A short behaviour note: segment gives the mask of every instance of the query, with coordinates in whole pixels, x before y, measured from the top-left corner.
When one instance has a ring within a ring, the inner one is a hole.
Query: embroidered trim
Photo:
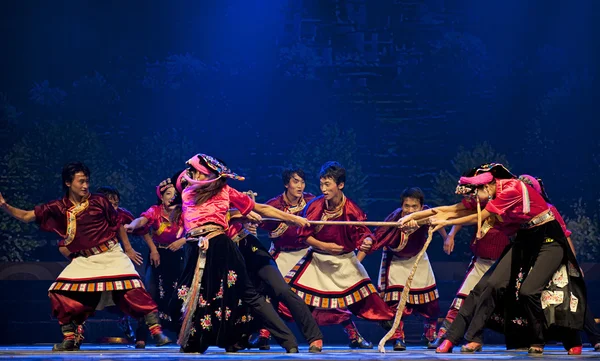
[[[49,291],[61,291],[84,292],[94,292],[113,291],[126,290],[140,288],[144,288],[143,284],[139,276],[130,276],[126,278],[101,280],[81,281],[76,281],[62,280],[58,279],[50,286]]]
[[[66,233],[67,237],[63,241],[63,246],[68,246],[74,240],[76,233],[76,218],[79,214],[87,209],[89,205],[89,200],[88,202],[89,197],[86,197],[83,202],[70,208],[66,211],[67,225]]]
[[[327,308],[331,309],[336,308],[344,308],[360,301],[372,294],[376,294],[376,289],[374,285],[367,280],[366,280],[354,288],[346,291],[342,294],[335,296],[326,295],[318,293],[310,294],[294,287],[290,287],[307,305],[322,308]]]
[[[379,281],[379,293],[385,302],[398,301],[400,300],[401,295],[404,285],[400,285],[388,286],[388,275],[391,264],[391,260],[393,255],[388,253],[388,251],[384,250],[380,266]],[[407,302],[411,304],[424,304],[435,300],[439,298],[439,293],[435,284],[427,288],[413,291],[414,290],[410,290]]]
[[[330,211],[328,210],[324,210],[320,220],[325,221],[333,219],[340,217],[343,213],[346,201],[346,198],[344,194],[342,200],[340,203],[335,209]],[[324,226],[325,225],[319,225],[315,227],[315,234],[321,231]]]
[[[389,265],[388,262],[388,257],[391,261],[391,258],[389,258],[388,253],[386,249],[384,249],[382,253],[382,257],[380,265],[379,280],[378,284],[380,291],[384,291],[386,289],[387,285]]]
[[[412,289],[409,293],[408,300],[407,302],[410,304],[423,304],[434,301],[439,298],[439,293],[436,285],[434,285],[423,291],[418,291],[412,292]],[[400,300],[401,296],[404,286],[391,286],[389,290],[383,293],[382,297],[385,302],[398,301]]]
[[[118,243],[117,239],[112,239],[99,245],[94,247],[76,252],[78,256],[88,257],[94,255],[100,254],[107,251],[113,247],[118,244]]]
[[[528,190],[524,182],[521,181],[521,185],[523,194],[523,212],[524,214],[528,214],[530,211],[530,199]]]
[[[459,310],[461,307],[465,299],[465,298],[458,296],[456,296],[453,301],[450,307],[451,308],[455,308],[453,309]]]
[[[292,214],[296,214],[300,212],[305,208],[307,204],[303,196],[299,202],[297,206],[293,206],[288,203],[284,193],[282,196],[285,203],[286,203],[286,207],[281,211]],[[289,228],[289,227],[286,223],[282,222],[278,226],[275,230],[269,232],[269,238],[277,238],[284,234]]]
[[[551,210],[547,210],[538,215],[533,218],[528,222],[527,223],[521,224],[521,228],[524,229],[528,229],[533,228],[542,224],[555,220],[555,216]]]

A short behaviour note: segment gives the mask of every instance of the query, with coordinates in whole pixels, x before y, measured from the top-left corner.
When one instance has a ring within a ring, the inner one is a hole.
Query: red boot
[[[454,346],[454,344],[450,341],[446,339],[442,343],[436,350],[436,353],[452,353],[452,350]]]

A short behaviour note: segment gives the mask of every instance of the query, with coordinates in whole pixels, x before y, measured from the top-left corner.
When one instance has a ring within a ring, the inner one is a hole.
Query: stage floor
[[[542,357],[555,360],[573,360],[573,358],[600,358],[600,354],[587,347],[581,356],[568,356],[563,348],[558,346],[548,346],[543,356],[528,356],[527,351],[506,351],[502,346],[490,345],[484,347],[484,351],[474,354],[468,354],[460,353],[457,347],[452,354],[437,354],[432,350],[428,350],[423,347],[408,347],[407,351],[401,352],[393,352],[389,346],[385,354],[379,353],[375,350],[351,350],[346,346],[327,346],[321,354],[308,354],[306,346],[301,347],[299,354],[287,354],[280,347],[272,347],[270,351],[247,351],[235,353],[226,353],[220,348],[211,348],[204,354],[181,354],[178,346],[167,346],[159,348],[150,346],[144,350],[137,350],[131,346],[121,345],[110,345],[84,344],[81,351],[60,353],[51,351],[51,345],[14,346],[0,346],[0,360],[131,360],[159,360],[170,361],[196,358],[206,360],[260,360],[264,361],[275,360],[333,360],[337,361],[352,360],[465,360],[507,360],[516,361]]]

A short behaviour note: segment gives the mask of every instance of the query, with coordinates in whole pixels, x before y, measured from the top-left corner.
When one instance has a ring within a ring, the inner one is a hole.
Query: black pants
[[[184,252],[181,250],[174,252],[165,248],[158,248],[160,259],[160,265],[156,268],[149,263],[150,255],[148,254],[145,271],[144,284],[148,292],[157,304],[162,327],[177,332],[177,323],[165,318],[168,313],[168,306],[170,298],[174,290],[174,286],[183,270]],[[140,319],[137,326],[136,333],[136,340],[146,342],[148,334],[148,328],[144,321]]]
[[[273,305],[276,310],[278,302],[283,302],[288,308],[294,319],[308,343],[318,340],[322,340],[323,336],[309,308],[305,303],[289,286],[285,281],[272,257],[255,236],[249,235],[242,239],[239,244],[240,250],[246,262],[248,272],[253,275],[255,279],[262,281],[268,287],[264,287],[264,293],[270,296],[273,301]]]
[[[279,316],[272,305],[266,301],[265,297],[258,293],[250,278],[246,278],[246,288],[242,300],[252,308],[252,311],[256,317],[260,318],[264,327],[268,329],[279,344],[286,349],[298,347],[298,343],[290,329],[285,324],[283,320]]]
[[[455,319],[448,329],[445,337],[455,345],[460,343],[465,335],[473,319],[476,307],[480,299],[489,278],[495,266],[495,265],[487,271],[477,284],[472,290],[462,304]],[[483,327],[480,332],[469,335],[468,342],[474,342],[483,343]]]
[[[546,328],[544,312],[542,308],[540,299],[542,291],[562,262],[565,251],[559,242],[543,243],[540,248],[532,268],[527,275],[519,290],[519,299],[524,308],[526,316],[532,330],[531,339],[531,344],[545,345],[544,332]],[[473,317],[465,335],[467,342],[481,339],[485,324],[494,310],[499,292],[508,287],[511,279],[512,256],[515,248],[511,248],[497,264],[494,270],[489,276],[480,296],[474,311]]]
[[[253,313],[261,321],[263,326],[270,331],[275,340],[284,348],[289,349],[298,346],[297,340],[291,331],[279,316],[272,304],[268,302],[263,295],[259,293],[253,281],[257,270],[256,265],[248,261],[249,252],[252,253],[252,246],[247,249],[240,247],[240,252],[244,258],[246,265],[246,269],[248,276],[244,278],[245,282],[245,291],[242,300],[251,307]]]

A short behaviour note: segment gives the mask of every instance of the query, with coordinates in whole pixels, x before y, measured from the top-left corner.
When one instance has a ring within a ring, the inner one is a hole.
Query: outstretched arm
[[[411,220],[418,220],[432,216],[439,213],[450,212],[458,212],[467,208],[461,203],[458,203],[453,205],[447,206],[443,206],[432,208],[426,209],[421,211],[415,212],[403,217],[399,221],[400,225],[403,225]]]
[[[148,223],[148,219],[147,218],[142,216],[135,219],[129,224],[125,225],[125,229],[127,232],[131,232],[136,229],[139,228],[143,227]]]
[[[4,211],[6,213],[16,219],[20,221],[25,223],[29,223],[35,220],[35,214],[33,210],[24,210],[11,206],[6,202],[1,193],[0,194],[0,206]]]
[[[288,213],[282,211],[269,205],[258,203],[256,203],[253,209],[256,212],[265,217],[276,218],[286,222],[290,222],[296,225],[301,227],[305,227],[310,225],[308,221],[304,218]]]
[[[457,225],[461,226],[477,224],[478,215],[475,213],[470,215],[458,218],[446,220],[447,219],[436,219],[436,217],[432,217],[431,222],[432,225],[436,225],[436,230],[440,227],[453,225]],[[481,219],[486,219],[492,215],[488,210],[484,209],[481,212]]]

